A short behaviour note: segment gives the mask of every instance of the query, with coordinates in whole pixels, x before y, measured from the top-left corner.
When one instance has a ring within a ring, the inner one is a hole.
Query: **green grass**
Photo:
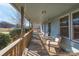
[[[9,34],[9,32],[8,32],[2,32],[0,33]]]
[[[15,28],[0,28],[0,32],[8,32],[14,29]]]
[[[9,34],[10,31],[14,29],[12,28],[0,28],[0,33]]]

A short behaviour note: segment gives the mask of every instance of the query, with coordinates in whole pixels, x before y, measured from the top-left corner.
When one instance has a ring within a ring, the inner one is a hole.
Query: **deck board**
[[[40,40],[39,36],[35,37],[33,37],[28,48],[30,50],[38,52],[36,53],[39,54],[41,56],[49,56],[48,52],[46,50],[42,44]]]

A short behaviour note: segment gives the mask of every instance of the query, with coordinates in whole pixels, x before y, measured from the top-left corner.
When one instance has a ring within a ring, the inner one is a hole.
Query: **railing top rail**
[[[12,48],[23,39],[21,38],[18,39],[9,45],[5,47],[5,48],[0,51],[0,56],[1,56],[11,49]]]
[[[30,31],[26,33],[23,37],[25,37],[31,32],[33,31],[31,29]]]

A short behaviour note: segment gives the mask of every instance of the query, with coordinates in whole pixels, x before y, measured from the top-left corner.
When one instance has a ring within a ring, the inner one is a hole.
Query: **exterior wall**
[[[70,36],[72,37],[69,39],[66,38],[64,39],[65,44],[63,42],[62,46],[67,51],[76,53],[79,52],[79,42],[78,41],[77,42],[73,39],[73,28],[71,27],[71,33]],[[72,12],[76,11],[76,9],[73,11],[70,12],[70,16],[73,17],[71,15]],[[70,20],[71,24],[70,25],[73,26],[71,25],[72,24],[72,18],[70,18],[71,21]],[[79,9],[77,9],[79,11]]]
[[[61,46],[63,49],[69,52],[75,52],[73,53],[79,52],[79,43],[76,43],[72,41],[72,40],[68,38],[64,38],[62,43]],[[56,35],[60,34],[60,21],[57,19],[56,19],[52,21],[51,28],[51,36],[55,37]]]
[[[42,28],[42,24],[40,24],[40,31],[43,32]]]
[[[48,36],[48,24],[43,24],[43,28],[42,31],[46,34],[44,35]]]
[[[69,52],[74,52],[75,53],[79,52],[79,42],[76,42],[72,40],[74,39],[64,38],[61,44],[61,47],[65,50]],[[60,34],[60,23],[59,19],[50,19],[53,20],[51,26],[51,36],[55,36],[54,37],[58,34]],[[71,36],[71,35],[70,34],[70,36]]]
[[[79,52],[79,41],[78,43],[74,41],[72,40],[74,39],[68,38],[64,38],[61,44],[61,47],[65,50],[69,52],[74,52],[75,53]],[[51,36],[56,37],[59,33],[60,35],[60,20],[56,18],[57,19],[50,19],[52,20],[51,23]],[[48,28],[47,24],[43,24],[43,29],[44,33],[48,33]],[[69,32],[70,36],[72,35],[70,34]],[[73,11],[69,12],[70,13]]]
[[[75,53],[79,52],[79,43],[76,43],[70,39],[64,39],[62,43],[62,48],[65,50],[69,52],[74,52]]]
[[[42,24],[42,32],[44,32],[44,24]]]
[[[46,24],[46,31],[45,35],[48,36],[48,24]]]
[[[60,35],[60,27],[59,20],[58,19],[54,19],[51,24],[51,36],[55,36],[54,37],[58,35],[59,33]]]
[[[41,25],[43,26],[42,30],[45,34],[45,24]]]

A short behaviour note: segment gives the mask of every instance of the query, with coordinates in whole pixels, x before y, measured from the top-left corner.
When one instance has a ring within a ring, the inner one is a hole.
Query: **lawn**
[[[14,29],[12,28],[0,28],[0,33],[9,34],[10,31]]]

